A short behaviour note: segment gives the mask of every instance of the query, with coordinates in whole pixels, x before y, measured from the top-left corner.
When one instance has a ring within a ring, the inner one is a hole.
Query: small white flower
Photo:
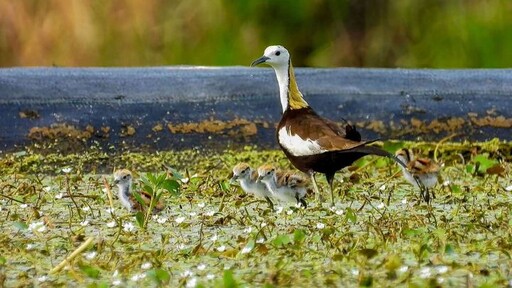
[[[60,193],[59,193],[55,195],[55,199],[62,199],[64,195],[62,192]]]
[[[262,228],[267,226],[267,223],[266,222],[262,222],[260,225],[261,229]]]
[[[97,252],[96,251],[92,251],[90,252],[85,254],[85,258],[89,260],[91,260],[95,258],[97,254]]]
[[[322,229],[325,228],[325,224],[324,223],[320,223],[320,222],[316,224],[316,228],[318,229]]]
[[[438,277],[437,279],[437,283],[440,284],[441,284],[446,280],[442,277]]]
[[[216,248],[216,250],[220,252],[222,252],[226,250],[226,246],[222,245]]]
[[[207,274],[206,277],[207,280],[213,280],[215,277],[215,275],[211,274]]]
[[[352,275],[357,276],[359,275],[359,270],[354,268],[351,270]]]
[[[41,276],[36,279],[40,282],[43,282],[47,281],[48,277],[45,275]]]
[[[242,255],[243,254],[246,254],[250,252],[252,249],[251,247],[247,246],[245,247],[241,250]]]
[[[90,225],[89,224],[89,220],[85,220],[81,222],[80,221],[80,225],[85,227],[86,226]]]
[[[117,280],[112,281],[112,285],[115,286],[120,286],[122,283],[123,282],[119,279],[115,279]]]
[[[209,211],[208,211],[204,214],[209,217],[210,217],[214,216],[215,212],[216,211],[211,210]]]
[[[401,203],[405,205],[406,203],[407,205],[407,198],[403,198],[405,199],[402,199]]]
[[[197,283],[197,279],[198,278],[194,277],[190,279],[189,279],[186,284],[186,286],[187,288],[191,288],[196,287]]]
[[[139,273],[141,274],[136,274],[131,277],[130,279],[135,282],[141,279],[145,278],[146,274],[145,276],[145,273]]]
[[[34,222],[30,223],[28,228],[30,231],[34,231],[35,230],[39,232],[44,232],[46,229],[45,225],[43,221],[38,221],[40,222]]]
[[[385,206],[386,205],[382,202],[378,205],[377,206],[378,209],[383,209]]]
[[[24,209],[28,207],[28,204],[24,204],[26,203],[18,205],[20,206],[20,208]]]
[[[109,208],[111,207],[107,208],[106,211],[105,209],[106,213],[113,214],[115,210],[114,208]]]
[[[126,232],[132,232],[135,228],[136,227],[132,224],[134,223],[129,222],[125,222],[124,224],[123,222],[123,230]]]
[[[446,180],[441,184],[446,187],[450,185],[450,180]]]
[[[114,277],[114,278],[118,276],[119,272],[118,270],[115,270],[113,274],[112,273],[112,277]]]
[[[211,241],[215,242],[216,240],[217,242],[218,238],[217,234],[216,234],[211,237]]]
[[[223,268],[224,270],[228,270],[231,269],[231,265],[227,264],[225,264]]]
[[[116,224],[116,221],[112,221],[107,223],[106,224],[106,225],[108,228],[112,228],[116,226],[117,222]]]
[[[186,184],[187,183],[189,182],[189,178],[183,178],[181,179],[180,179],[182,183]]]
[[[89,206],[86,206],[82,207],[82,210],[86,212],[91,210]]]
[[[401,273],[404,273],[408,271],[409,267],[407,266],[403,266],[399,267],[398,271]]]
[[[335,211],[335,214],[338,215],[343,215],[344,211],[343,209],[339,209]]]
[[[386,189],[386,185],[384,184],[380,186],[379,189],[379,190],[384,191]]]
[[[44,188],[43,186],[43,191],[48,192],[50,192],[52,188],[49,186],[45,186]]]
[[[184,223],[185,217],[181,216],[179,218],[178,216],[175,220],[176,223],[181,224],[183,221]]]
[[[288,215],[289,215],[293,214],[293,210],[289,209],[291,210],[287,210],[286,213]]]
[[[430,277],[432,273],[431,274],[431,269],[428,267],[424,267],[420,269],[419,273],[419,277],[422,278],[428,278]]]
[[[36,245],[31,243],[30,243],[26,245],[26,250],[33,250],[34,249]]]
[[[265,242],[265,239],[264,238],[260,238],[256,240],[256,243],[261,244]]]
[[[66,174],[71,172],[72,170],[72,168],[68,167],[64,168],[62,170],[63,173],[67,173]]]
[[[252,227],[248,227],[244,229],[243,232],[248,234],[252,232]]]
[[[193,276],[193,272],[189,270],[185,270],[185,271],[181,273],[181,277],[185,277],[183,278]]]
[[[505,189],[507,192],[511,192],[512,190],[512,185],[510,185],[505,188]]]
[[[152,263],[148,262],[146,262],[141,265],[141,269],[146,270],[151,268],[152,267]]]
[[[206,269],[206,264],[199,264],[197,267],[198,270],[202,270],[201,271]]]
[[[200,208],[203,208],[207,205],[203,202],[199,203],[196,205]]]
[[[191,212],[190,211],[189,216],[193,217],[197,215],[197,213],[195,212]]]
[[[281,206],[277,206],[275,209],[276,214],[280,214],[283,210],[284,208]]]
[[[447,272],[448,271],[448,267],[444,265],[440,265],[442,266],[437,266],[436,268],[436,272],[440,274],[443,274]]]
[[[103,193],[107,193],[108,191],[108,189],[107,188],[103,188],[101,189]]]
[[[182,243],[178,245],[178,247],[180,250],[184,250],[188,248],[187,247],[185,244]]]
[[[158,217],[157,221],[159,224],[163,224],[167,222],[168,219],[165,217]]]

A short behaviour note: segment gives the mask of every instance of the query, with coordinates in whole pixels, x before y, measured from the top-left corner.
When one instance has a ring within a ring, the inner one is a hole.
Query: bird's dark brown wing
[[[366,144],[366,142],[355,141],[341,136],[346,133],[334,122],[323,118],[319,116],[310,108],[303,108],[305,109],[291,110],[284,114],[281,126],[286,126],[290,135],[298,135],[301,139],[314,141],[321,146],[323,150],[329,151],[348,150]]]

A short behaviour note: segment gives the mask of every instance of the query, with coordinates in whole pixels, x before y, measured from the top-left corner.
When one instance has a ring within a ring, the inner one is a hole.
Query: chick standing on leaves
[[[425,189],[426,194],[424,197],[429,203],[430,197],[429,188],[435,186],[438,180],[438,174],[440,170],[440,165],[430,159],[426,158],[416,158],[413,154],[409,149],[404,148],[399,150],[395,153],[398,159],[407,164],[407,169],[401,167],[403,174],[407,181],[414,185],[414,186],[418,187],[419,182]],[[433,197],[435,195],[432,193]],[[423,187],[419,187],[420,189]]]
[[[305,208],[307,207],[307,203],[304,198],[305,198],[307,191],[307,186],[308,182],[306,178],[298,174],[287,172],[278,171],[274,166],[267,164],[258,167],[258,173],[259,175],[258,180],[264,183],[271,192],[274,197],[285,202],[295,202],[301,205]]]
[[[114,173],[114,182],[118,187],[118,197],[122,204],[127,210],[131,212],[142,211],[146,209],[150,204],[152,199],[152,195],[144,191],[139,191],[139,194],[145,205],[143,206],[137,201],[133,194],[132,189],[132,173],[126,169],[122,169],[118,170]],[[153,212],[158,212],[163,210],[164,206],[162,202],[158,202],[155,206]]]
[[[258,175],[257,171],[253,170],[247,163],[238,163],[233,169],[233,175],[230,182],[238,181],[241,187],[246,193],[255,195],[255,196],[263,198],[268,202],[271,209],[273,209],[273,203],[270,199],[272,194],[267,188],[265,184],[258,181]]]

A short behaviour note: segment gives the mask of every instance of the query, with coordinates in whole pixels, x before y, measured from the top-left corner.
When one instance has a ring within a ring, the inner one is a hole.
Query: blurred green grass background
[[[361,67],[451,68],[495,68],[512,66],[512,1],[508,0],[347,0],[343,1],[323,0],[141,0],[0,0],[0,66],[132,66],[189,65],[247,65],[262,53],[265,47],[272,44],[281,44],[290,49],[296,66],[334,67],[340,66]]]

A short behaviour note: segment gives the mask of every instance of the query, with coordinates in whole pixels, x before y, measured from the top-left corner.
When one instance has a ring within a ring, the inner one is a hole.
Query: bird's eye
[[[126,179],[127,179],[127,175],[125,175],[121,178]]]
[[[276,54],[274,55],[278,56],[282,53],[279,51],[278,51],[274,53]]]

